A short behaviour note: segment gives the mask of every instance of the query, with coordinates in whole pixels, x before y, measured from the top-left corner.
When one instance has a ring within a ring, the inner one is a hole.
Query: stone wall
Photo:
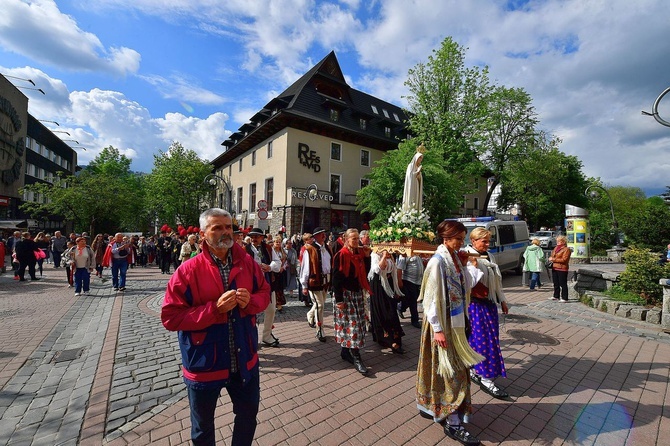
[[[598,310],[629,319],[656,324],[660,324],[665,332],[670,333],[670,279],[661,279],[660,283],[663,287],[663,305],[661,309],[655,308],[651,309],[629,303],[613,300],[600,292],[613,288],[611,287],[618,282],[618,273],[613,273],[581,268],[577,270],[570,284],[570,296],[576,298]]]

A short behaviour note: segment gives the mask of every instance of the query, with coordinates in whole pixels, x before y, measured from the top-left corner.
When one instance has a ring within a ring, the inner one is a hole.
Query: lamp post
[[[303,203],[302,214],[300,234],[302,235],[304,232],[305,210],[307,197],[309,197],[311,201],[315,200],[318,194],[318,189],[316,185],[311,183],[305,191],[304,199]]]
[[[613,208],[613,203],[610,195],[607,190],[603,187],[598,185],[593,184],[588,186],[585,191],[584,194],[588,197],[595,199],[599,198],[598,191],[592,190],[589,195],[589,189],[596,188],[604,192],[607,197],[609,201],[610,208],[612,220],[613,228],[616,239],[616,243],[615,247],[618,248],[620,247],[619,233],[617,220],[616,220]]]
[[[658,106],[663,97],[670,92],[670,86],[661,93],[655,101],[652,107],[652,113],[647,112],[642,110],[642,114],[646,116],[652,116],[658,123],[667,127],[670,127],[670,122],[665,120],[661,118],[658,112]]]
[[[226,210],[230,213],[231,208],[232,191],[227,179],[218,175],[214,174],[209,174],[203,179],[204,183],[209,185],[213,187],[217,185],[218,182],[222,183],[225,187],[227,194],[227,203]],[[219,207],[223,209],[223,199],[220,195],[219,200]]]

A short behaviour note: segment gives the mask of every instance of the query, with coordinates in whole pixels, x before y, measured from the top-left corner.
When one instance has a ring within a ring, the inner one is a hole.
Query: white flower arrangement
[[[420,210],[413,209],[407,212],[401,209],[396,207],[388,218],[388,226],[370,229],[370,237],[373,242],[382,242],[399,241],[410,238],[433,242],[435,236],[428,215],[423,208]]]

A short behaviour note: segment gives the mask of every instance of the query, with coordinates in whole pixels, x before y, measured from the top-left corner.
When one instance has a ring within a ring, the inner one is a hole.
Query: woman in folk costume
[[[499,341],[498,303],[504,314],[508,314],[508,306],[502,288],[502,278],[498,265],[493,262],[493,258],[487,253],[490,242],[491,233],[483,227],[476,227],[470,234],[471,245],[466,248],[467,252],[475,255],[471,256],[467,268],[470,273],[473,286],[468,312],[472,330],[469,340],[471,347],[487,359],[474,366],[471,372],[472,381],[478,384],[483,391],[496,398],[503,399],[509,396],[505,391],[497,387],[493,381],[497,376],[507,377]]]
[[[466,235],[466,228],[462,223],[455,221],[443,221],[438,226],[436,232],[443,241],[427,264],[422,283],[419,300],[423,301],[424,315],[421,337],[416,389],[419,414],[438,423],[444,423],[444,431],[446,435],[464,444],[479,444],[478,440],[463,427],[462,423],[467,423],[471,413],[470,368],[485,359],[469,346],[466,335],[467,313],[470,291],[469,275],[465,266],[467,253],[458,254]]]
[[[381,255],[374,252],[371,256],[371,268],[367,278],[371,288],[370,301],[371,320],[373,339],[383,347],[390,348],[393,353],[404,354],[405,352],[402,348],[402,338],[404,334],[397,311],[398,297],[404,296],[399,287],[398,270],[392,255],[388,251],[383,251]]]
[[[271,290],[275,292],[276,298],[276,311],[283,312],[283,306],[286,305],[286,299],[284,294],[285,280],[285,274],[284,272],[288,265],[286,252],[282,246],[282,238],[279,234],[273,237],[273,243],[271,251],[271,263],[270,265],[273,278],[271,285]]]
[[[335,302],[333,312],[336,341],[341,347],[341,357],[348,362],[352,363],[357,371],[367,376],[368,370],[363,363],[360,354],[360,349],[364,346],[365,330],[365,310],[363,290],[370,290],[365,271],[364,259],[365,255],[363,249],[359,249],[359,235],[357,229],[349,228],[344,235],[344,247],[338,251],[333,260],[332,286]]]

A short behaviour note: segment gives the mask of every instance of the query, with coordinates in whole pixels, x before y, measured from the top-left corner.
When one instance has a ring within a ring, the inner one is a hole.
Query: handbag
[[[545,267],[548,269],[552,269],[553,267],[553,261],[547,260],[545,263]]]
[[[42,249],[38,249],[34,251],[35,255],[35,257],[37,260],[41,260],[46,258],[46,254]]]

